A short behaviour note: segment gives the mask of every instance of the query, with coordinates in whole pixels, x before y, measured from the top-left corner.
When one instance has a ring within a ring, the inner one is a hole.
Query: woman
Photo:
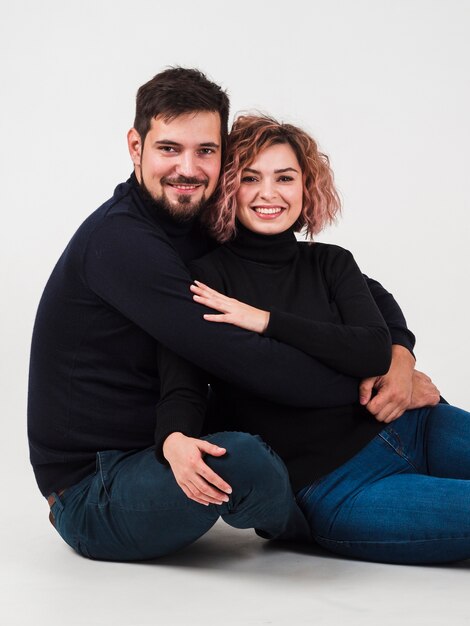
[[[192,264],[193,275],[198,279],[192,287],[195,301],[219,312],[203,316],[211,323],[230,323],[269,336],[304,350],[341,374],[361,378],[386,373],[390,362],[390,336],[350,252],[333,245],[298,243],[293,232],[304,227],[311,237],[335,218],[340,206],[327,158],[305,132],[266,117],[245,116],[236,120],[231,134],[227,167],[222,182],[219,202],[207,220],[218,240],[225,245]],[[470,557],[470,414],[446,404],[407,412],[388,427],[378,421],[361,405],[336,406],[335,398],[323,409],[295,409],[267,402],[220,381],[211,381],[216,397],[216,419],[208,418],[204,431],[240,430],[260,435],[285,462],[299,504],[309,522],[314,540],[334,552],[368,560],[404,563],[443,562]],[[175,440],[201,436],[205,399],[206,379],[202,372],[163,349],[160,355],[162,382],[161,414],[170,418],[157,419],[156,448],[161,460],[167,460],[186,495],[202,503],[219,502],[214,490],[205,498],[203,485],[212,481],[225,501],[224,486],[206,475],[189,479],[181,473]]]

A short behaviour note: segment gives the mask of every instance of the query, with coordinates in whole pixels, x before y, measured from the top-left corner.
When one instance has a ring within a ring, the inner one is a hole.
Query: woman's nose
[[[267,200],[271,200],[277,196],[277,191],[274,184],[268,180],[264,180],[261,187],[260,192],[260,198]]]

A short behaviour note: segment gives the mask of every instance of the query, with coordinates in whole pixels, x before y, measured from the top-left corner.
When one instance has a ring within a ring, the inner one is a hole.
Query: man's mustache
[[[176,178],[163,177],[161,180],[161,183],[166,184],[177,184],[198,185],[203,185],[207,188],[209,182],[207,178],[201,179],[194,177],[188,177],[180,176]]]

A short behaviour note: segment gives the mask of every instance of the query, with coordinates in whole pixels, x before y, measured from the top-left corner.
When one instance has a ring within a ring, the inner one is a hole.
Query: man
[[[50,518],[60,535],[80,554],[97,559],[124,560],[153,558],[185,546],[204,534],[220,517],[236,528],[256,527],[265,537],[302,539],[308,531],[291,490],[284,464],[259,438],[243,433],[218,433],[194,441],[191,451],[181,450],[182,462],[200,476],[190,493],[182,493],[169,467],[157,462],[153,443],[159,388],[157,357],[159,342],[203,368],[271,400],[296,406],[324,406],[357,400],[357,380],[344,378],[298,350],[232,326],[206,324],[201,309],[192,302],[185,263],[205,253],[211,245],[196,219],[216,188],[227,137],[229,102],[225,93],[198,71],[178,68],[161,72],[138,90],[134,127],[127,134],[134,172],[130,179],[116,188],[114,195],[82,224],[61,256],[47,284],[37,314],[32,343],[28,415],[31,459],[40,489],[52,508]],[[392,334],[394,357],[389,375],[362,383],[361,400],[382,422],[392,420],[406,408],[436,401],[436,389],[421,375],[412,376],[414,362],[411,352],[414,340],[395,301],[377,282],[368,282]],[[178,414],[168,418],[168,432],[177,431]],[[339,398],[335,390],[340,379],[345,398]],[[370,399],[373,386],[379,389],[377,397]]]

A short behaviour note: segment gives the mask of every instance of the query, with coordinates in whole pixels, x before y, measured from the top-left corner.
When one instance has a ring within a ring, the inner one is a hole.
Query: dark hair
[[[161,72],[139,88],[136,99],[136,112],[134,126],[143,141],[150,128],[152,119],[160,115],[167,122],[182,114],[201,111],[219,112],[221,123],[222,152],[225,153],[228,133],[229,100],[227,94],[216,84],[208,80],[206,76],[198,70],[179,67],[172,67]]]

